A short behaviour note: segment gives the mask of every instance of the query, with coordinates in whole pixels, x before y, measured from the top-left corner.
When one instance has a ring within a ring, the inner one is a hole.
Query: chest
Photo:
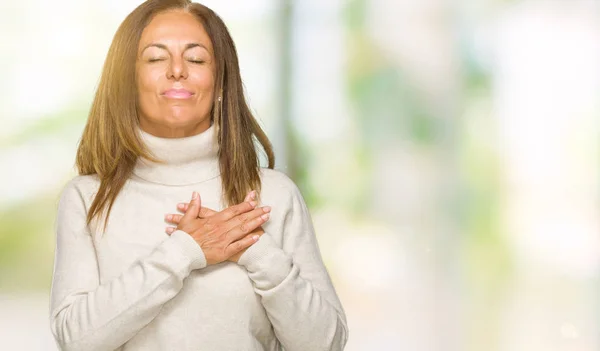
[[[188,186],[170,187],[161,186],[151,183],[129,182],[114,202],[105,230],[96,229],[92,234],[97,254],[99,274],[102,283],[118,276],[136,261],[151,253],[157,245],[170,237],[164,230],[169,226],[174,226],[165,221],[165,214],[182,214],[177,209],[177,203],[186,203],[190,201],[192,192],[196,191],[200,194],[202,206],[218,211],[223,209],[221,198],[221,183],[216,181]],[[247,281],[247,274],[237,265],[232,263],[233,267],[228,267],[229,263],[225,263],[214,267],[209,267],[193,273],[190,277],[201,276],[215,284],[231,284],[233,279]],[[276,237],[281,232],[282,216],[278,215],[281,209],[269,203],[264,203],[274,207],[269,222],[263,225],[263,229]]]
[[[177,204],[189,202],[193,191],[197,191],[201,193],[204,206],[216,209],[220,208],[218,193],[214,186],[192,187],[165,187],[150,183],[128,182],[115,200],[105,227],[97,226],[92,228],[92,234],[98,262],[99,275],[102,282],[107,281],[119,275],[136,261],[151,253],[161,242],[168,239],[168,235],[165,231],[167,227],[173,225],[165,222],[165,215],[181,213],[177,210]]]

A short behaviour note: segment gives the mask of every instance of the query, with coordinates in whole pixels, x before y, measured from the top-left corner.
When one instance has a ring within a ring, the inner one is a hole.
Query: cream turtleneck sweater
[[[199,191],[203,206],[222,211],[221,184],[214,130],[211,126],[206,132],[194,136],[175,139],[161,138],[139,131],[147,146],[165,164],[157,164],[141,159],[115,202],[105,232],[86,224],[86,215],[99,186],[97,176],[77,176],[69,182],[61,193],[56,220],[56,247],[50,306],[51,329],[61,350],[153,350],[202,351],[279,350],[294,351],[343,350],[348,334],[345,315],[322,261],[308,211],[301,195],[294,183],[282,173],[268,169],[261,169],[261,203],[272,207],[270,220],[263,226],[265,234],[242,255],[238,263],[226,262],[208,266],[201,248],[187,233],[178,230],[169,237],[165,232],[164,214],[176,212],[176,203],[189,202],[193,191]]]

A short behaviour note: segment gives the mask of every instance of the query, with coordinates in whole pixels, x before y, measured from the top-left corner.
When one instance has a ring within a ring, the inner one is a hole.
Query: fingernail
[[[172,219],[172,215],[169,214],[165,216],[166,219],[170,221]]]
[[[259,238],[259,236],[257,235],[255,235],[251,238],[255,241],[257,241]]]
[[[268,213],[263,215],[260,217],[264,220],[268,220],[270,216]]]
[[[184,208],[184,205],[180,203],[180,204],[177,205],[178,208]]]
[[[168,234],[172,234],[173,230],[173,228],[169,227],[166,229],[166,231]]]
[[[194,191],[192,195],[192,200],[198,199],[197,198],[198,195],[197,192]]]
[[[253,208],[256,207],[257,203],[255,201],[251,201],[250,204]]]
[[[271,207],[267,206],[265,206],[264,208],[263,206],[263,210],[266,214],[267,213],[271,211]]]
[[[257,191],[253,190],[250,195],[251,199],[255,199],[256,197],[256,192]]]

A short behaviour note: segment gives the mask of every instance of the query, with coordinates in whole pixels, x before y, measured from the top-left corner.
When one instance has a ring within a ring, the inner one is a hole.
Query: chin
[[[210,125],[210,118],[202,118],[195,116],[184,115],[182,116],[174,115],[161,122],[161,124],[169,128],[181,129],[193,128],[206,124]]]

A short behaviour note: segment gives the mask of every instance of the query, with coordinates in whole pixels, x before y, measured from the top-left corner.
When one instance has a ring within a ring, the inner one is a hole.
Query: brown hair
[[[116,32],[106,58],[100,80],[77,152],[76,163],[80,175],[96,174],[100,180],[100,186],[87,215],[88,224],[105,210],[105,227],[115,199],[132,173],[138,157],[143,157],[155,162],[162,162],[152,156],[136,132],[139,125],[136,69],[137,51],[142,32],[156,14],[166,10],[181,9],[193,14],[203,26],[212,41],[216,67],[215,96],[222,96],[221,101],[212,105],[211,118],[216,128],[222,184],[223,201],[227,206],[242,202],[248,191],[255,189],[260,192],[259,161],[254,142],[255,137],[266,153],[269,169],[274,167],[274,156],[271,144],[249,109],[245,100],[235,45],[226,26],[219,16],[206,6],[186,0],[147,0],[127,16]]]

